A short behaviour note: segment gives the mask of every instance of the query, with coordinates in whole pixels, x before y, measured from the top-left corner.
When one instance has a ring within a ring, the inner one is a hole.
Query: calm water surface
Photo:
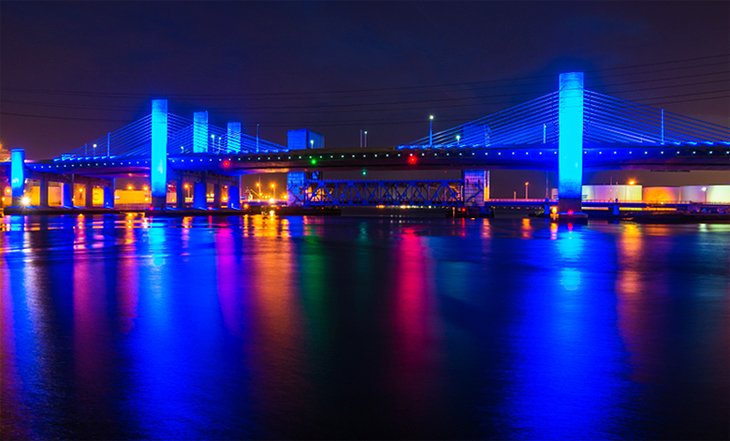
[[[213,439],[248,438],[308,438],[689,439],[730,437],[730,225],[643,226],[626,223],[557,228],[538,220],[405,220],[290,217],[286,218],[247,217],[178,219],[100,216],[96,217],[2,218],[0,237],[0,426],[2,439],[97,438]]]

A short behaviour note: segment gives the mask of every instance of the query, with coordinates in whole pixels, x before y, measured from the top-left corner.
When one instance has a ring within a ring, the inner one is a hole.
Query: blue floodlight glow
[[[559,197],[564,198],[575,198],[580,200],[582,192],[583,153],[583,139],[584,85],[584,77],[582,72],[560,73],[559,80],[559,185]]]
[[[151,147],[150,180],[151,192],[153,198],[162,198],[162,202],[166,199],[167,189],[167,145],[168,123],[168,103],[166,99],[157,99],[152,101],[151,130]]]
[[[208,148],[208,111],[194,112],[193,133],[193,152],[198,153],[207,152]]]
[[[241,122],[229,122],[227,125],[227,150],[234,152],[239,152],[241,147]]]
[[[18,198],[22,197],[24,192],[25,172],[24,165],[25,157],[25,153],[24,149],[12,149],[11,154],[11,188],[13,198]]]

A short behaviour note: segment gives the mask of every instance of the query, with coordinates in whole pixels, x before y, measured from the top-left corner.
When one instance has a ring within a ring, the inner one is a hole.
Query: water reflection
[[[670,226],[612,225],[560,226],[536,220],[392,220],[261,216],[168,218],[127,215],[122,216],[4,217],[0,241],[0,367],[3,404],[0,408],[2,438],[383,438],[520,438],[525,439],[726,437],[730,357],[729,226]]]

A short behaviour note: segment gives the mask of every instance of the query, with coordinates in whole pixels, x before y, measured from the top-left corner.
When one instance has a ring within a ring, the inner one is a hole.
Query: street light
[[[457,134],[456,137],[457,147],[459,146],[460,142],[461,135],[459,134]]]
[[[528,194],[529,182],[526,181],[524,184],[525,186],[525,198],[527,201],[528,197]]]
[[[366,129],[364,132],[364,146],[366,149],[367,145],[367,138],[368,132]]]
[[[707,187],[704,187],[704,185],[701,189],[703,193],[703,203],[706,203],[707,201]]]
[[[429,115],[429,146],[433,146],[433,125],[434,115]]]
[[[314,140],[312,139],[310,139],[310,148],[312,148],[313,150],[314,146]]]

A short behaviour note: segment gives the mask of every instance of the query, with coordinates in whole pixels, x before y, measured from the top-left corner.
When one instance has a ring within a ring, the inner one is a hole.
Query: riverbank
[[[274,214],[278,216],[329,216],[362,217],[447,218],[534,217],[548,219],[544,214],[530,207],[512,208],[495,208],[491,210],[481,210],[475,207],[469,208],[445,207],[428,208],[418,207],[305,207],[269,206],[256,206],[239,209],[176,209],[154,210],[90,208],[65,208],[7,207],[0,210],[1,215],[42,215],[47,216],[70,215],[90,215],[140,213],[148,216],[169,217],[189,217],[210,216],[219,217],[263,214],[268,215]],[[607,210],[585,210],[588,220],[627,221],[641,223],[676,224],[689,223],[730,223],[730,213],[720,213],[698,212],[692,213],[676,211],[622,211],[617,215],[613,215]]]

